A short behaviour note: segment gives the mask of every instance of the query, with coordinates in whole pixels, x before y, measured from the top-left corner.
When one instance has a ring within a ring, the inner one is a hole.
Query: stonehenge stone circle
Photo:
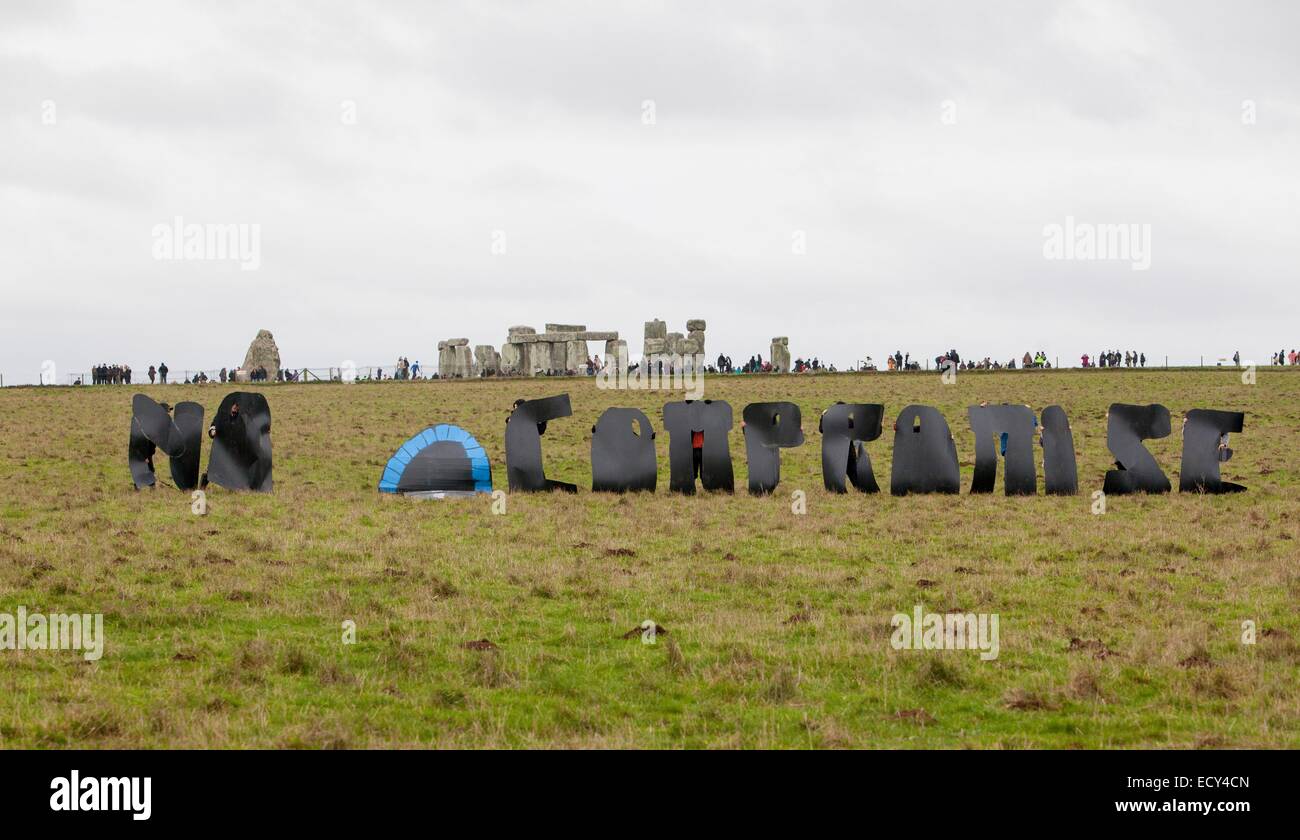
[[[590,331],[585,325],[546,323],[541,333],[528,326],[513,326],[509,328],[507,338],[499,354],[498,371],[503,374],[534,376],[539,374],[575,372],[585,369],[589,354],[588,341],[605,341],[607,350],[611,342],[618,343],[618,331]]]

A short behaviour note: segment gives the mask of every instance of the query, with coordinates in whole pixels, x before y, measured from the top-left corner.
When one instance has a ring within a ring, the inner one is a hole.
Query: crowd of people
[[[91,376],[92,384],[131,384],[132,371],[129,365],[121,364],[98,364],[92,367]]]
[[[1300,356],[1295,349],[1288,351],[1280,350],[1272,356],[1271,364],[1275,366],[1284,365],[1295,365],[1300,364]]]
[[[1041,368],[1051,368],[1052,364],[1043,350],[1033,354],[1026,352],[1019,361],[1013,357],[1004,363],[986,356],[981,360],[963,359],[955,348],[934,356],[934,369],[939,371],[950,370],[1007,370]],[[921,363],[910,358],[910,353],[896,352],[885,357],[885,369],[889,371],[921,371]],[[867,356],[859,365],[859,371],[876,371],[880,368],[871,356]]]
[[[1094,367],[1106,368],[1129,367],[1127,368],[1145,367],[1146,361],[1145,353],[1140,353],[1136,351],[1116,351],[1103,351],[1092,357],[1085,353],[1081,357],[1081,366],[1085,368]]]
[[[131,384],[131,368],[126,365],[97,365],[92,368],[91,375],[92,384]],[[221,383],[233,383],[240,380],[239,374],[245,374],[244,380],[251,382],[265,382],[271,379],[269,372],[263,365],[250,370],[221,368],[214,378]],[[169,368],[165,362],[161,362],[157,365],[150,365],[147,371],[149,384],[168,384]],[[302,380],[303,371],[295,371],[283,368],[276,371],[275,382],[298,382]],[[184,378],[184,384],[205,384],[214,380],[204,371],[198,371]],[[82,379],[78,378],[75,384],[82,384]]]
[[[794,362],[792,368],[793,372],[798,373],[808,372],[810,371],[814,372],[823,370],[834,371],[834,364],[828,368],[822,365],[819,358],[815,357],[809,361],[798,357]]]
[[[421,378],[421,367],[418,358],[413,365],[409,359],[404,357],[398,357],[394,372],[393,379],[398,380],[416,380]]]

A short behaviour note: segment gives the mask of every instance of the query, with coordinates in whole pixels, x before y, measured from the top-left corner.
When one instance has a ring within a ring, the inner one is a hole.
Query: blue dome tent
[[[473,436],[456,425],[440,424],[418,433],[400,447],[386,465],[378,487],[379,491],[423,498],[437,498],[493,492],[490,465],[486,452]]]

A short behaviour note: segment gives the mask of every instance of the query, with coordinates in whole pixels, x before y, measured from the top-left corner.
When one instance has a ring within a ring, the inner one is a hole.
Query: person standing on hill
[[[168,368],[164,362],[159,364],[157,369],[160,384],[167,385],[167,380]]]

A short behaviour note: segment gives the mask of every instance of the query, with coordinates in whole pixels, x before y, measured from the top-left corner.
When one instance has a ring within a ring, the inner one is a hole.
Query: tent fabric
[[[491,493],[493,489],[489,461],[485,450],[472,435],[457,426],[445,423],[421,431],[400,446],[385,466],[378,488],[380,492],[426,495],[440,491],[467,491],[477,493]],[[433,463],[420,471],[418,482],[412,482],[412,475],[404,485],[403,479],[408,467],[422,454]],[[467,473],[457,467],[466,461],[469,465]],[[448,443],[459,446],[434,446],[443,443]]]

